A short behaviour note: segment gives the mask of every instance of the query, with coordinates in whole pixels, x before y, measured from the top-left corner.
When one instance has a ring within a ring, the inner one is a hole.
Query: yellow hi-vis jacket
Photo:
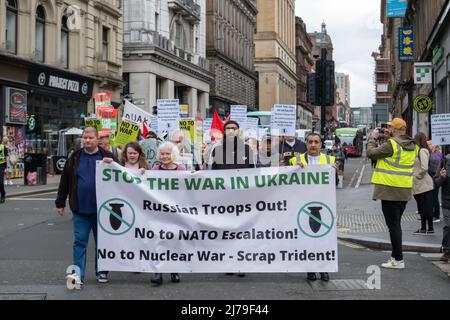
[[[415,150],[406,150],[402,148],[400,144],[393,139],[389,140],[392,145],[394,151],[392,156],[378,161],[372,177],[372,183],[375,184],[399,188],[412,188],[413,184],[414,166],[415,160],[419,153],[420,149],[417,145]]]
[[[4,153],[5,147],[3,144],[0,144],[0,164],[2,164],[6,162],[5,155],[5,151]]]
[[[289,160],[289,164],[292,166],[296,165],[299,162],[303,164],[305,167],[308,163],[307,158],[306,159],[307,155],[306,153],[304,154],[302,154],[298,157],[294,157]],[[333,156],[326,155],[322,153],[320,155],[319,164],[322,165],[331,165],[335,164],[335,157]]]

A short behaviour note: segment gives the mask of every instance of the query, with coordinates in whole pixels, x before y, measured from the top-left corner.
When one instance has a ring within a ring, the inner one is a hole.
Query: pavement
[[[337,227],[339,239],[362,245],[369,248],[381,250],[391,250],[390,240],[388,230],[381,209],[381,201],[372,201],[373,187],[370,182],[372,174],[371,164],[361,157],[356,159],[350,159],[346,165],[346,172],[344,189],[338,189],[337,196],[338,222]],[[434,229],[436,233],[433,235],[413,235],[413,232],[420,228],[419,216],[416,212],[417,208],[416,202],[413,198],[408,204],[402,219],[403,241],[403,247],[404,251],[408,251],[426,253],[439,253],[441,249],[442,236],[444,224],[443,220],[438,223],[434,223]]]
[[[12,179],[13,185],[5,185],[6,198],[8,198],[45,193],[56,191],[58,190],[59,183],[61,175],[47,175],[47,184],[43,185],[38,185],[32,186],[24,185],[24,178]]]

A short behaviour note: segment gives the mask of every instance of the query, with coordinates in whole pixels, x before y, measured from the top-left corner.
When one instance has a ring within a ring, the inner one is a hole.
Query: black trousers
[[[406,207],[407,202],[397,201],[388,201],[382,200],[382,209],[385,220],[389,231],[392,249],[392,256],[395,260],[399,261],[403,260],[402,242],[402,238],[401,219]]]
[[[0,194],[1,198],[4,198],[5,196],[5,190],[4,185],[5,179],[4,181],[5,171],[5,167],[2,165],[0,165]]]
[[[415,195],[414,196],[414,197],[417,202],[418,209],[421,219],[421,230],[427,230],[427,223],[428,225],[428,230],[433,230],[433,190],[421,194]]]

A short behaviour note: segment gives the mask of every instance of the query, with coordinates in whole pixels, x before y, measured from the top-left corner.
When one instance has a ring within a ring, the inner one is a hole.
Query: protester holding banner
[[[221,142],[213,146],[211,153],[209,167],[213,170],[224,170],[237,169],[256,168],[256,163],[255,156],[249,145],[244,143],[244,141],[239,138],[240,132],[240,128],[238,123],[232,120],[228,120],[224,125],[225,138]],[[238,277],[245,277],[245,273],[238,273]],[[232,273],[227,273],[227,275],[232,275]]]
[[[237,122],[230,120],[224,124],[225,135],[224,139],[212,147],[209,163],[209,168],[213,170],[240,169],[255,168],[256,166],[255,156],[251,149],[243,140],[239,138],[240,128]]]
[[[86,253],[88,245],[89,235],[92,228],[94,239],[97,247],[97,212],[96,189],[96,161],[107,157],[113,159],[113,154],[103,149],[98,147],[98,132],[96,128],[92,127],[86,127],[83,132],[82,140],[83,142],[83,148],[76,151],[67,159],[60,181],[57,197],[55,204],[59,215],[63,216],[65,209],[67,196],[69,196],[69,203],[73,216],[74,237],[73,248],[73,263],[76,268],[66,278],[76,284],[83,284],[86,266]],[[97,268],[97,257],[95,259],[95,270],[98,281],[102,283],[108,282],[107,272],[99,272]],[[97,248],[95,250],[97,256]]]
[[[175,163],[177,162],[179,156],[179,152],[178,147],[174,144],[170,142],[164,142],[159,146],[158,151],[157,157],[159,164],[155,165],[151,170],[166,170],[181,171],[185,171],[186,169],[183,165]],[[155,286],[160,286],[163,282],[163,278],[162,273],[155,273],[151,281]],[[180,278],[178,273],[171,273],[171,281],[175,283],[180,282]]]
[[[332,165],[337,171],[337,167],[335,164],[335,157],[323,154],[320,151],[322,147],[322,141],[320,135],[316,133],[310,133],[306,139],[307,145],[306,143],[307,152],[297,157],[294,157],[289,160],[289,165],[294,165],[298,164],[302,167],[306,167],[308,165]],[[309,271],[307,274],[307,279],[311,281],[317,280],[317,274]],[[330,281],[329,273],[321,272],[320,277],[322,281]]]

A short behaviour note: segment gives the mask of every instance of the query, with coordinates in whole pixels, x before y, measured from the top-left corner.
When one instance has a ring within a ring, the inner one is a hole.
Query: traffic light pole
[[[319,80],[322,82],[321,89],[321,93],[320,93],[322,97],[321,102],[322,100],[321,107],[321,132],[324,140],[326,140],[327,139],[326,134],[326,107],[325,98],[326,94],[325,77],[325,68],[326,64],[325,62],[327,59],[327,50],[326,48],[322,48],[322,58],[321,56],[322,63],[320,66],[322,69],[320,73],[321,73],[323,78]]]

